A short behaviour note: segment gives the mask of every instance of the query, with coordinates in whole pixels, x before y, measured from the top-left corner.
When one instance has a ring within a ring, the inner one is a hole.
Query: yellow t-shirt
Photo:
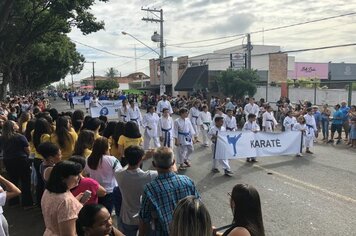
[[[110,153],[111,155],[117,158],[121,158],[119,156],[118,148],[119,147],[114,145],[114,141],[111,136],[108,141],[109,141]]]
[[[83,155],[86,159],[87,158],[91,155],[92,151],[92,150],[86,148],[83,153]]]
[[[37,152],[37,151],[33,143],[34,142],[30,142],[30,150],[32,154],[32,150],[31,143],[32,143],[33,147],[34,155],[35,153],[35,158],[42,159],[43,159],[43,156]],[[42,135],[40,139],[40,143],[49,142],[50,142],[50,135],[48,134],[42,134]],[[33,141],[33,137],[34,131],[31,132],[32,139]]]
[[[102,137],[99,133],[95,132],[94,135],[94,140],[98,139],[98,138]]]
[[[60,147],[58,141],[57,135],[55,133],[51,135],[51,142],[55,144],[60,148],[62,155],[62,160],[66,160],[70,158],[72,156],[74,149],[74,147],[78,137],[75,131],[73,133],[72,129],[70,132],[69,130],[69,134],[71,138],[70,140],[72,141],[65,143],[65,147],[63,148]]]
[[[123,146],[124,151],[127,147],[134,145],[135,145],[139,146],[143,141],[143,138],[142,137],[138,138],[128,138],[123,135],[121,135],[118,141],[118,144]]]
[[[26,130],[28,122],[27,121],[23,123],[22,124],[21,130],[22,129],[21,131],[23,135],[24,134]]]

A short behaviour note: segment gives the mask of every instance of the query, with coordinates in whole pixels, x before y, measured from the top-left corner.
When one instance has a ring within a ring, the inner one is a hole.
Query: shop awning
[[[189,67],[187,68],[182,76],[179,80],[174,88],[175,91],[193,91],[195,88],[198,82],[206,75],[207,75],[208,70],[208,66],[206,65],[202,65],[204,66],[199,66]]]

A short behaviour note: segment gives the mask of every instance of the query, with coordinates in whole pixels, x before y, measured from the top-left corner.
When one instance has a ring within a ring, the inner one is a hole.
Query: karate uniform
[[[174,123],[172,117],[168,116],[170,117],[166,118],[162,116],[163,117],[160,117],[158,125],[158,129],[159,137],[162,137],[163,139],[163,144],[162,146],[173,148],[173,135]]]
[[[290,118],[288,115],[287,118],[286,116],[283,122],[283,125],[285,129],[285,131],[289,131],[293,130],[293,126],[297,123],[297,121],[295,117]]]
[[[198,137],[199,135],[199,127],[201,124],[200,117],[199,119],[200,112],[198,108],[194,107],[192,107],[189,112],[189,118],[192,124],[193,128],[195,132],[195,137]]]
[[[309,148],[313,146],[314,131],[309,129],[306,124],[304,124],[296,123],[293,127],[294,128],[291,130],[297,131],[302,131],[303,133],[303,146]]]
[[[215,148],[216,143],[215,145],[216,140],[214,141],[212,140],[212,144],[211,147],[213,155],[212,165],[212,169],[217,169],[219,165],[219,164],[223,166],[223,169],[226,170],[230,171],[231,167],[230,169],[229,160],[227,159],[218,159],[214,158]],[[215,126],[212,126],[208,133],[209,135],[209,137],[211,140],[213,136],[217,135],[218,132],[222,132],[226,131],[226,130],[224,126],[220,127],[220,129]]]
[[[140,111],[138,107],[136,105],[133,109],[131,106],[128,109],[128,114],[130,121],[132,121],[136,122],[139,127],[142,125],[142,116]]]
[[[236,131],[237,129],[236,119],[233,115],[232,117],[226,116],[224,120],[224,126],[227,132],[228,131]]]
[[[274,117],[273,111],[271,112],[266,111],[262,116],[262,125],[265,129],[266,132],[273,132],[277,123],[276,119]]]
[[[251,121],[246,121],[242,129],[242,131],[251,131],[255,132],[256,131],[260,131],[260,127],[257,123],[256,121],[250,122]]]
[[[163,101],[165,100],[160,100],[157,105],[157,114],[161,115],[163,113],[163,109],[166,108],[170,109],[169,110],[169,113],[172,114],[173,114],[173,112],[170,102],[167,100]]]
[[[216,113],[213,118],[212,122],[214,123],[215,122],[215,118],[218,117],[223,117],[224,122],[223,126],[225,127],[225,117],[226,119],[227,115],[223,113],[221,115],[217,113]]]
[[[190,156],[194,150],[193,143],[193,137],[195,133],[194,129],[189,119],[190,118],[181,119],[183,118],[179,118],[175,120],[174,125],[174,138],[177,138],[179,142],[179,146],[177,148],[177,164],[179,165],[184,163],[185,161],[190,160]]]
[[[199,117],[202,125],[201,126],[201,131],[203,139],[203,145],[207,146],[209,145],[209,141],[208,132],[209,132],[212,120],[211,118],[211,114],[210,112],[206,112],[202,111],[201,113],[200,111]]]
[[[119,121],[126,122],[130,121],[129,112],[128,113],[129,108],[130,107],[126,106],[126,111],[122,105],[118,110],[118,113]]]
[[[316,131],[317,133],[317,128],[315,120],[314,115],[305,114],[304,116],[306,123],[307,129],[308,127],[308,132],[313,134],[312,139],[314,141],[316,137],[315,136]]]
[[[244,109],[244,113],[246,117],[246,121],[247,120],[247,116],[250,114],[255,114],[256,116],[257,117],[258,117],[260,109],[258,105],[254,103],[252,106],[249,102],[248,104],[245,105]]]
[[[154,146],[156,148],[160,147],[159,136],[158,130],[159,116],[155,113],[146,113],[143,118],[142,124],[145,128],[144,135],[144,149],[147,150],[150,148],[150,142],[153,138]],[[148,127],[152,128],[150,129],[146,128]]]

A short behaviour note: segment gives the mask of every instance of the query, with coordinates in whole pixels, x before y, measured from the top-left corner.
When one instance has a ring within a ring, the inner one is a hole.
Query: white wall
[[[326,103],[330,105],[334,105],[344,100],[348,101],[348,91],[344,89],[317,89],[316,98],[316,104],[321,105]],[[289,98],[293,104],[298,103],[300,99],[300,101],[309,101],[314,103],[314,89],[304,88],[289,88]],[[268,86],[268,96],[267,101],[271,102],[275,102],[279,100],[281,92],[281,87],[274,87]],[[254,96],[257,101],[261,98],[266,98],[266,86],[258,87],[257,92]],[[352,96],[352,104],[356,104],[356,91],[353,91]]]

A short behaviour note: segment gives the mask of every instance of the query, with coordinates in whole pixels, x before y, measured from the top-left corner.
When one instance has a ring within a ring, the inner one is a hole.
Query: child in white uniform
[[[224,119],[224,125],[225,123],[225,119],[227,116],[228,115],[224,114],[221,107],[217,107],[216,110],[216,112],[213,118],[213,121],[215,121],[215,118],[218,117],[223,117]]]
[[[296,118],[293,116],[292,111],[288,111],[286,114],[286,116],[283,122],[283,126],[284,126],[286,132],[293,130],[293,127],[297,122]]]
[[[190,108],[189,114],[189,118],[192,124],[193,128],[195,132],[195,136],[193,136],[197,139],[199,135],[199,128],[201,124],[199,117],[200,112],[199,107],[201,103],[199,99],[198,99],[194,101],[193,105],[194,106]]]
[[[236,119],[233,115],[233,110],[229,109],[226,110],[227,115],[224,120],[224,126],[227,132],[228,131],[236,131],[237,129]]]
[[[223,166],[224,172],[224,174],[228,176],[232,176],[234,174],[233,173],[230,168],[229,161],[228,159],[216,159],[214,155],[215,155],[215,148],[217,136],[218,133],[222,131],[226,131],[225,127],[223,126],[224,120],[224,118],[222,117],[216,117],[214,121],[215,125],[211,127],[211,128],[209,131],[209,136],[212,142],[212,146],[213,159],[212,172],[216,173],[220,172],[218,168],[217,168],[219,164]]]
[[[211,114],[208,110],[208,106],[206,105],[205,104],[202,108],[202,112],[200,112],[199,116],[201,123],[201,131],[203,139],[203,143],[202,146],[207,147],[209,146],[209,141],[208,132],[209,132],[212,120],[211,118]]]
[[[119,108],[118,113],[119,121],[123,122],[127,122],[130,121],[129,112],[128,113],[129,106],[128,108],[128,103],[127,99],[123,99],[122,102],[122,106]]]
[[[159,137],[158,130],[159,117],[157,113],[155,113],[155,109],[153,106],[149,106],[146,113],[143,118],[142,124],[145,129],[144,134],[144,150],[149,150],[150,146],[150,142],[152,138],[154,143],[154,147],[156,148],[160,147]]]
[[[313,134],[312,139],[313,137],[313,143],[315,139],[316,140],[315,134],[317,131],[318,130],[316,124],[315,119],[313,113],[313,111],[311,107],[310,107],[306,109],[307,113],[307,114],[304,115],[305,121],[306,121],[306,125],[308,129],[308,132],[312,132]],[[307,150],[306,153],[313,154],[311,151]]]
[[[184,164],[188,167],[192,166],[191,165],[189,161],[190,161],[190,156],[194,150],[193,146],[194,142],[193,138],[195,134],[195,132],[192,125],[190,121],[187,117],[188,117],[188,110],[185,108],[180,108],[179,113],[180,117],[174,121],[174,132],[175,146],[177,146],[177,163],[179,166],[179,170],[183,170],[186,168]]]
[[[242,129],[242,131],[249,131],[256,132],[260,131],[260,128],[256,121],[256,115],[252,113],[251,113],[247,115],[247,119],[248,119],[245,123]],[[250,158],[246,158],[246,161],[249,162],[257,162],[256,157],[252,157]]]
[[[131,121],[135,122],[138,126],[139,128],[142,124],[142,116],[140,110],[137,106],[135,106],[134,100],[130,100],[129,103],[130,105],[128,109],[128,114],[130,121]]]
[[[262,126],[264,130],[264,131],[269,132],[273,132],[275,128],[276,125],[278,124],[275,118],[274,119],[273,108],[271,106],[267,106],[266,108],[266,112],[263,113],[262,118]]]
[[[308,129],[305,119],[303,116],[299,116],[297,120],[298,123],[297,123],[294,125],[292,130],[296,131],[300,131],[303,132],[303,146],[307,147],[306,148],[306,153],[311,153],[309,149],[313,144],[313,140],[314,134],[313,130]],[[302,154],[298,152],[297,156],[301,158]]]
[[[163,108],[162,112],[162,116],[160,117],[158,125],[158,130],[161,143],[162,141],[162,146],[173,148],[173,129],[174,125],[173,120],[169,113],[169,109],[167,108]]]

